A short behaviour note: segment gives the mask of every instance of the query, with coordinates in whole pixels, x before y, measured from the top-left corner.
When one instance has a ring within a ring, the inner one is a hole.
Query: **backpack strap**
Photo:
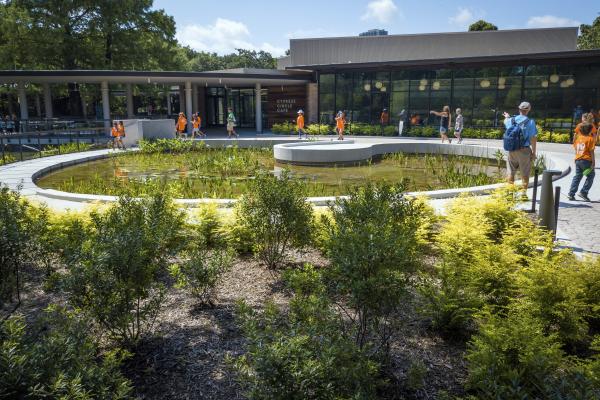
[[[511,121],[513,126],[517,125],[516,124],[516,122],[515,118],[517,118],[513,116],[512,118],[511,116]]]

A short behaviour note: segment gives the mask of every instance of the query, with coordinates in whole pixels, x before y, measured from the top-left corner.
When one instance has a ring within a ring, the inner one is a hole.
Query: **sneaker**
[[[587,195],[588,194],[580,193],[582,192],[578,193],[578,197],[582,199],[587,202],[591,202],[591,201]]]
[[[568,196],[568,200],[571,201],[576,201],[576,199],[574,195],[570,194]]]

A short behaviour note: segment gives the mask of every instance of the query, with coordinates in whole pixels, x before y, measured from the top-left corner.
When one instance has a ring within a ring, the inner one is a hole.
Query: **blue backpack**
[[[505,151],[515,151],[520,149],[524,147],[525,140],[525,136],[524,129],[525,124],[529,122],[529,119],[527,118],[517,125],[515,117],[511,118],[512,123],[510,127],[507,128],[503,136],[503,146]]]

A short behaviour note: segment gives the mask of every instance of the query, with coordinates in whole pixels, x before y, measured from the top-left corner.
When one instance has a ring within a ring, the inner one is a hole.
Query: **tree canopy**
[[[212,70],[230,68],[272,68],[275,64],[274,58],[268,52],[239,49],[234,53],[222,56],[215,53],[199,52],[179,44],[175,38],[176,26],[174,19],[162,10],[153,9],[153,0],[64,0],[9,0],[0,2],[0,69],[57,69],[172,70]]]
[[[600,49],[600,17],[597,17],[591,25],[587,24],[582,24],[580,27],[580,35],[578,39],[578,49],[583,50],[596,49]]]
[[[499,30],[497,26],[491,23],[484,20],[478,20],[469,26],[469,31],[490,31],[490,30],[494,31]]]

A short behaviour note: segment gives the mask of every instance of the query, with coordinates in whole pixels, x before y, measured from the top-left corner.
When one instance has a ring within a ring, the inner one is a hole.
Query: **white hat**
[[[302,109],[298,110],[297,114],[298,113],[299,114],[303,114],[304,112]]]
[[[531,109],[531,106],[529,102],[523,101],[525,102],[519,103],[521,104],[517,107],[521,110],[524,110]]]

